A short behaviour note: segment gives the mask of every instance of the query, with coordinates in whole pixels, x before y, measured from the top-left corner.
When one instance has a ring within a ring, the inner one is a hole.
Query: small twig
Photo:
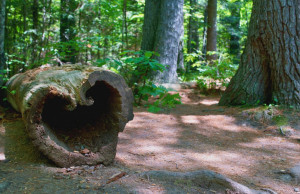
[[[121,172],[121,173],[114,175],[108,180],[106,184],[108,184],[117,180],[121,178],[126,175],[126,172]]]
[[[280,127],[279,130],[282,135],[286,136],[286,134],[284,132],[282,127]]]

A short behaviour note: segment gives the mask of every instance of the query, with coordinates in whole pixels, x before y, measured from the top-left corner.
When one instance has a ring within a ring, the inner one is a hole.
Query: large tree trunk
[[[61,4],[60,23],[60,41],[64,43],[67,43],[63,51],[66,52],[66,56],[64,57],[62,61],[67,62],[76,63],[77,61],[77,54],[78,52],[76,47],[77,47],[75,40],[76,34],[77,34],[76,27],[75,11],[77,7],[77,4],[75,0],[61,0]]]
[[[0,88],[3,84],[4,71],[5,61],[5,53],[4,49],[5,33],[5,19],[6,13],[5,15],[6,4],[6,0],[0,0]]]
[[[134,118],[132,109],[133,97],[131,90],[126,84],[122,77],[112,72],[103,70],[97,67],[87,67],[75,65],[49,68],[38,68],[13,76],[7,83],[8,91],[16,91],[8,93],[7,99],[15,109],[21,113],[30,137],[41,152],[58,165],[64,167],[87,164],[88,165],[95,165],[100,163],[107,164],[111,163],[114,159],[118,140],[118,133],[124,130],[126,123]]]
[[[156,58],[159,62],[165,65],[166,69],[163,73],[156,73],[156,81],[163,83],[163,82],[167,83],[176,82],[177,80],[177,71],[178,58],[180,59],[182,58],[178,57],[180,48],[180,43],[182,35],[183,27],[183,0],[147,0],[145,7],[145,15],[143,31],[143,38],[141,48],[142,50],[155,51],[161,55]]]
[[[300,59],[300,38],[300,1],[296,0],[285,1],[271,0],[265,1],[253,0],[253,10],[250,23],[247,43],[242,57],[240,66],[236,74],[231,81],[225,93],[220,100],[220,105],[230,105],[253,104],[269,103],[273,102],[285,105],[294,106],[300,108],[300,69],[299,65]]]
[[[207,20],[208,24],[207,33],[207,52],[213,52],[217,51],[217,0],[208,0],[207,11],[208,16]],[[215,54],[207,54],[207,56],[206,57],[208,61],[216,60],[217,59],[217,55]]]

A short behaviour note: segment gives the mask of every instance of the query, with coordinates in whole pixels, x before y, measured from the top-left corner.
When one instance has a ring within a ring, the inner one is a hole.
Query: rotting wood
[[[118,138],[118,133],[123,131],[127,122],[133,119],[133,112],[132,108],[133,98],[132,92],[121,76],[114,73],[97,67],[74,65],[66,65],[61,67],[55,67],[37,68],[14,76],[7,82],[7,90],[15,92],[8,92],[7,99],[14,108],[21,113],[29,135],[40,151],[59,166],[64,167],[83,165],[109,164],[114,160]]]

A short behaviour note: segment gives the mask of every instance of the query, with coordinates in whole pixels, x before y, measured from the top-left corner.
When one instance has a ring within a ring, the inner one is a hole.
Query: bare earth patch
[[[138,174],[151,170],[159,170],[179,172],[195,171],[204,169],[211,170],[224,175],[233,180],[253,189],[269,188],[279,193],[295,193],[294,189],[300,187],[295,180],[286,180],[281,173],[300,162],[300,144],[297,139],[277,133],[273,126],[255,122],[251,119],[242,115],[244,108],[222,107],[217,105],[219,97],[215,96],[203,97],[189,89],[183,89],[179,91],[182,98],[183,104],[166,113],[155,114],[147,112],[145,108],[134,108],[135,119],[128,123],[123,133],[119,133],[116,161],[113,166],[105,167],[101,165],[89,167],[87,166],[67,168],[56,168],[37,152],[26,135],[20,116],[12,111],[6,111],[6,115],[0,114],[0,194],[1,186],[7,191],[15,192],[44,193],[58,192],[91,193],[172,193],[173,187],[159,184],[146,178],[141,178]],[[214,193],[214,191],[195,188],[185,182],[186,187],[179,191],[186,193]],[[294,125],[295,131],[300,131],[297,124],[298,114],[291,114]]]
[[[212,170],[227,176],[236,181],[252,188],[269,188],[280,193],[293,193],[297,183],[286,182],[279,179],[278,171],[288,169],[300,162],[300,143],[291,138],[285,137],[275,133],[269,133],[266,126],[254,122],[242,116],[242,108],[221,107],[217,105],[219,97],[201,97],[187,89],[180,92],[183,99],[183,104],[178,106],[168,114],[153,114],[148,112],[142,108],[135,109],[135,117],[133,121],[128,124],[124,132],[119,135],[119,140],[117,154],[117,159],[130,168],[142,171],[151,170],[161,170],[178,171],[182,172],[203,169],[207,169]]]

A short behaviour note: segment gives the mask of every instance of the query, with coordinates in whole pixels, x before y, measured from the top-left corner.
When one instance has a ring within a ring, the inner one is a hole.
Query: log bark
[[[296,0],[292,0],[288,1],[284,0],[280,1],[274,0],[264,1],[258,0],[254,0],[246,47],[242,56],[240,66],[236,74],[231,81],[220,101],[219,105],[235,105],[248,104],[250,105],[268,103],[275,103],[300,108],[300,73],[299,69],[300,55],[300,1]]]
[[[15,109],[21,113],[29,135],[40,151],[59,166],[66,167],[80,165],[93,165],[101,163],[107,165],[113,161],[116,153],[116,148],[118,140],[118,133],[123,131],[127,122],[133,119],[133,111],[132,109],[133,97],[131,89],[127,86],[123,78],[115,73],[96,67],[89,67],[74,65],[67,65],[69,66],[39,68],[28,71],[24,73],[15,75],[8,81],[7,85],[8,91],[16,91],[8,93],[7,99]]]

